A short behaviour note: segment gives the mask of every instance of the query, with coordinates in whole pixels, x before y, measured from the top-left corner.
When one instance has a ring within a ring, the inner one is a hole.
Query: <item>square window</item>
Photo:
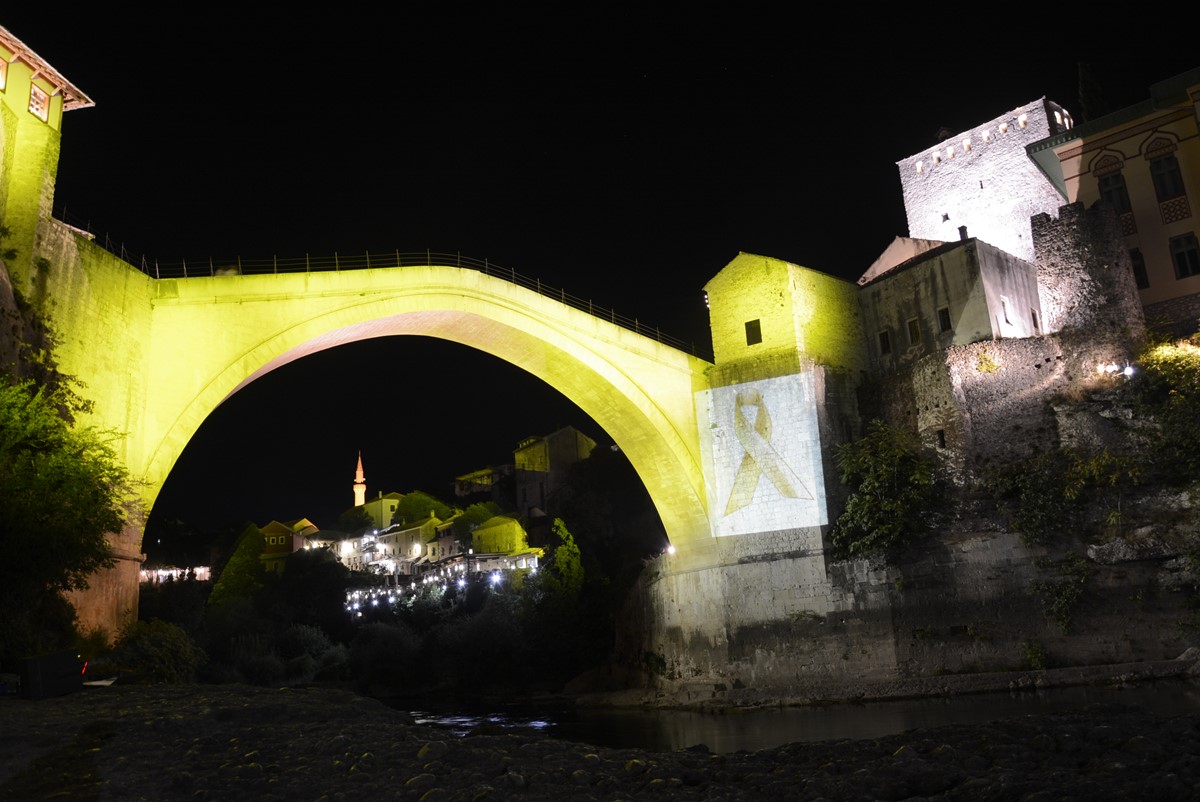
[[[745,323],[746,339],[747,345],[761,344],[762,340],[760,320],[756,319]]]
[[[921,340],[921,336],[919,322],[918,318],[913,318],[907,321],[907,325],[908,337],[910,345],[918,344]]]
[[[890,337],[889,332],[885,330],[878,333],[878,341],[881,355],[889,355],[891,351]]]
[[[32,84],[30,92],[29,111],[43,121],[48,121],[49,97],[47,93],[35,84]]]
[[[944,333],[952,330],[952,326],[949,307],[943,307],[938,309],[938,317],[939,331]]]
[[[1194,234],[1191,233],[1170,239],[1170,249],[1175,267],[1177,278],[1182,279],[1200,274],[1200,247]]]

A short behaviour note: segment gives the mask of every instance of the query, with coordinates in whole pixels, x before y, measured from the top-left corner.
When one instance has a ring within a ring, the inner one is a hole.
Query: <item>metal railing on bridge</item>
[[[595,305],[591,299],[584,299],[570,294],[563,288],[555,287],[489,261],[466,257],[458,253],[444,253],[428,250],[420,252],[385,252],[356,255],[311,256],[262,259],[208,259],[168,263],[131,256],[123,244],[114,243],[109,237],[89,234],[93,242],[155,279],[167,279],[220,276],[343,271],[382,268],[437,265],[472,269],[513,283],[674,348],[711,361],[712,353],[683,340],[663,333],[659,328],[619,314],[613,310]],[[76,228],[87,230],[69,222],[64,211],[59,218]]]

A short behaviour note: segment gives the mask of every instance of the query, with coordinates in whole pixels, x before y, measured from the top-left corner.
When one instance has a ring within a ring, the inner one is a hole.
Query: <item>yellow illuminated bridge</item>
[[[487,352],[545,380],[596,421],[630,459],[656,506],[669,537],[682,554],[692,542],[710,537],[693,393],[705,389],[709,362],[560,299],[548,296],[544,288],[482,262],[464,268],[462,258],[430,256],[413,265],[399,255],[384,261],[372,256],[370,267],[262,273],[213,270],[178,278],[154,277],[93,253],[70,279],[78,287],[56,287],[55,321],[61,333],[60,363],[85,383],[85,394],[95,401],[95,423],[127,434],[120,448],[131,472],[145,481],[144,500],[148,510],[180,455],[203,421],[229,396],[278,367],[325,349],[380,336],[417,335],[442,338]],[[127,548],[137,543],[126,533]]]

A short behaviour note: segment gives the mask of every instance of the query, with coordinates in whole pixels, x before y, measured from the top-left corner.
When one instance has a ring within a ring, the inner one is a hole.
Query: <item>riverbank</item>
[[[992,692],[1091,685],[1124,685],[1170,679],[1200,678],[1200,647],[1192,647],[1173,660],[1154,661],[1009,672],[977,673],[872,680],[812,681],[767,691],[750,688],[735,688],[709,681],[682,681],[656,689],[586,690],[627,681],[624,677],[593,676],[581,678],[574,702],[582,706],[615,707],[649,707],[714,711],[743,708],[836,704],[954,696]]]
[[[0,801],[48,798],[170,800],[194,799],[337,800],[387,798],[433,800],[797,799],[1124,799],[1189,800],[1200,786],[1200,716],[1156,716],[1125,705],[1093,706],[1078,713],[921,729],[883,738],[794,744],[753,752],[712,754],[701,744],[670,752],[606,748],[526,734],[518,736],[486,725],[459,739],[420,725],[381,702],[335,688],[271,689],[239,685],[137,686],[112,685],[42,700],[0,699]]]

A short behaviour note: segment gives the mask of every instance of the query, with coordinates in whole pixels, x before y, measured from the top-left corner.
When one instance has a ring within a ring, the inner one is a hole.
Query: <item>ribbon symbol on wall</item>
[[[737,393],[734,417],[734,433],[745,451],[733,483],[725,512],[727,516],[751,503],[761,477],[764,473],[784,497],[799,499],[813,499],[800,479],[771,445],[772,423],[760,392],[752,390]],[[756,408],[755,424],[751,425],[746,415],[746,409]]]

